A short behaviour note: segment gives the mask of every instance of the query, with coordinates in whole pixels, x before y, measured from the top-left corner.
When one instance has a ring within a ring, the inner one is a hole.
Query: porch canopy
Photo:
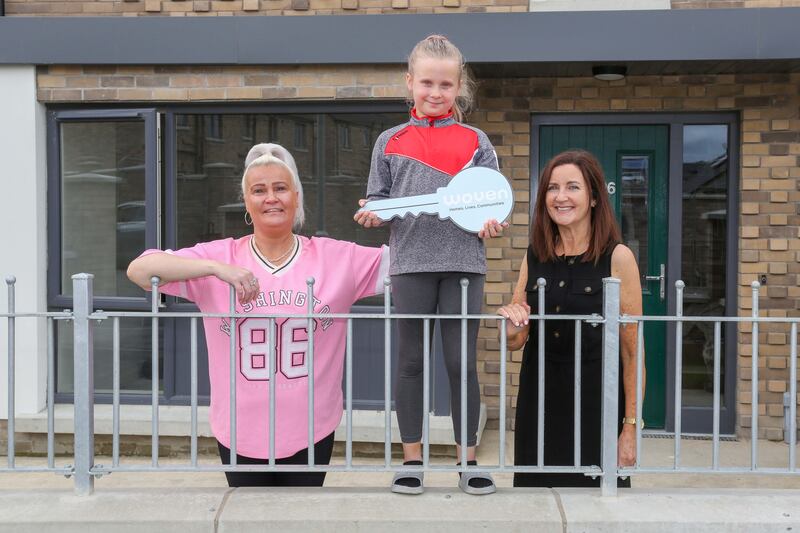
[[[469,13],[429,15],[351,15],[203,17],[0,17],[0,64],[94,64],[221,65],[400,64],[415,42],[431,33],[444,33],[459,45],[479,77],[589,76],[593,65],[625,65],[629,75],[710,74],[766,72],[800,72],[800,8],[755,8],[747,9],[508,13],[501,14]]]

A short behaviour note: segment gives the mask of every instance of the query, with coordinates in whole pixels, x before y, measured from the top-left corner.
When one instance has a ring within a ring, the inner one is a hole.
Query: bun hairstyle
[[[241,187],[243,196],[246,192],[246,176],[251,168],[261,166],[277,165],[282,166],[288,170],[291,176],[293,188],[298,192],[298,205],[295,215],[293,225],[293,231],[299,232],[304,223],[305,217],[303,202],[303,191],[295,161],[290,152],[280,145],[272,143],[261,143],[252,147],[249,151],[245,159],[245,170],[242,177]]]
[[[452,110],[454,118],[459,122],[463,122],[473,105],[475,84],[469,73],[463,56],[459,49],[444,35],[433,34],[418,42],[412,50],[408,58],[408,73],[413,76],[415,62],[420,57],[454,60],[459,66],[459,73],[460,89]]]

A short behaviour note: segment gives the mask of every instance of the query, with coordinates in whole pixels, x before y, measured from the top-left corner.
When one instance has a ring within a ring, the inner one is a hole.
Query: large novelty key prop
[[[485,222],[492,219],[502,222],[509,216],[513,208],[513,196],[511,187],[505,177],[497,171],[484,167],[471,167],[460,172],[453,177],[446,187],[438,188],[436,193],[432,194],[377,200],[366,203],[359,211],[371,211],[385,222],[395,217],[416,216],[423,214],[437,214],[441,220],[449,219],[466,231],[477,233],[482,229]]]

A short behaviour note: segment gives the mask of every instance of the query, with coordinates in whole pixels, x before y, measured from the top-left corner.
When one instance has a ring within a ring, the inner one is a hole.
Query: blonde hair
[[[452,110],[455,119],[462,123],[472,107],[474,99],[474,88],[475,84],[470,75],[463,56],[459,49],[444,35],[433,34],[418,42],[412,50],[408,58],[408,72],[412,77],[415,62],[420,57],[454,60],[459,64],[459,73],[460,89]]]
[[[245,160],[245,170],[242,177],[241,185],[243,197],[246,192],[246,176],[251,168],[262,166],[276,165],[284,167],[288,171],[291,176],[293,187],[298,193],[298,206],[294,216],[293,227],[293,231],[299,232],[304,223],[305,217],[303,202],[303,191],[296,165],[294,158],[285,148],[280,145],[272,143],[261,143],[252,147],[248,153]]]

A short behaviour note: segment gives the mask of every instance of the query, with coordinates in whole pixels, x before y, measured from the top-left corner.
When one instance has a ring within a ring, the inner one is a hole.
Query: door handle
[[[665,276],[665,265],[660,263],[660,275],[654,276],[645,275],[644,278],[647,281],[659,281],[660,285],[659,294],[662,301],[665,299],[665,287],[666,283]]]

